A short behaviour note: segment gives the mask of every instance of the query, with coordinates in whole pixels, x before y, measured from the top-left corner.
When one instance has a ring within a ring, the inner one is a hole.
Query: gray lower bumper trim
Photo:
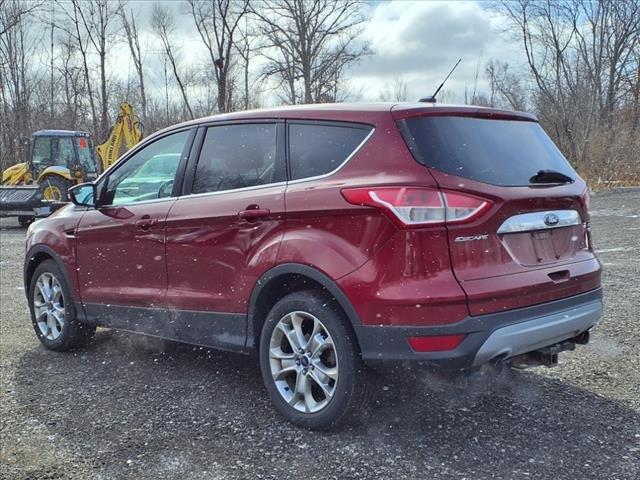
[[[603,309],[601,300],[597,300],[565,311],[557,312],[526,321],[499,328],[492,333],[481,346],[475,357],[473,365],[477,366],[485,363],[497,357],[504,359],[539,349],[574,337],[590,328],[601,318]]]

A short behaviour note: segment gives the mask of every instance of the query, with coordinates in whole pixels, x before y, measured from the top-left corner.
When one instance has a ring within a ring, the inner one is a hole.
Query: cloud
[[[518,49],[501,34],[504,28],[502,20],[475,2],[392,1],[377,4],[373,11],[371,20],[362,36],[373,52],[352,69],[354,83],[361,87],[365,86],[366,99],[375,99],[384,86],[401,77],[406,81],[411,95],[417,97],[432,93],[458,59],[464,59],[447,85],[447,89],[461,95],[466,85],[469,89],[473,88],[475,73],[477,68],[483,78],[484,64],[491,58],[510,59],[515,62],[519,54]],[[484,79],[479,78],[477,86],[485,88]]]

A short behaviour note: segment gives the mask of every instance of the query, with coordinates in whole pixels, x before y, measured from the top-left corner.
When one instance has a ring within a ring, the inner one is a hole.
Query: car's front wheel
[[[33,326],[36,334],[43,345],[49,349],[59,351],[63,351],[82,346],[95,334],[96,327],[81,323],[77,320],[75,307],[70,287],[57,264],[52,260],[46,260],[37,266],[31,280],[29,291],[29,304]]]
[[[362,362],[354,334],[343,314],[332,299],[320,292],[306,291],[289,294],[274,305],[265,322],[260,338],[260,364],[265,385],[277,410],[293,423],[307,428],[322,429],[331,428],[357,416],[363,407],[371,374]]]

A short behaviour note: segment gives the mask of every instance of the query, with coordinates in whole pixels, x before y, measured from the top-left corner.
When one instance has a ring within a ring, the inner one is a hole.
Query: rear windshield
[[[503,186],[515,186],[530,185],[530,178],[541,170],[552,170],[560,172],[572,178],[576,177],[575,172],[538,123],[529,121],[502,120],[462,117],[431,116],[405,120],[403,134],[415,158],[424,165],[454,175],[486,183]]]

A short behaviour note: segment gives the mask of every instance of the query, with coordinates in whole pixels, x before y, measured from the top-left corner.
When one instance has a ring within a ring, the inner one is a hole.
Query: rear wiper
[[[574,179],[561,172],[553,170],[539,170],[536,174],[529,178],[529,182],[534,184],[555,183],[573,183]]]

